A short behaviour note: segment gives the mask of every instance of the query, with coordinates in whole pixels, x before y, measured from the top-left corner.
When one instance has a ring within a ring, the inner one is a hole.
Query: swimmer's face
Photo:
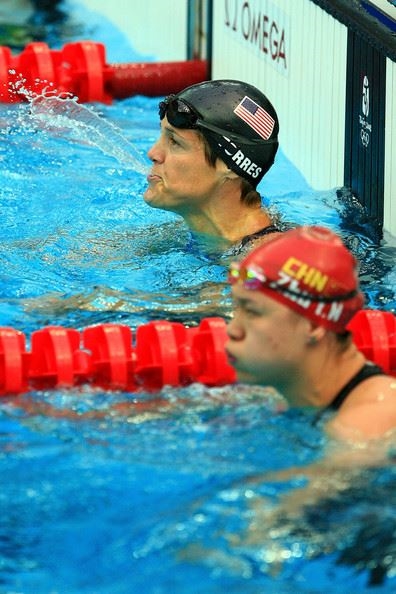
[[[306,319],[259,291],[246,289],[241,282],[232,285],[232,292],[234,303],[234,313],[232,321],[228,324],[228,333],[229,339],[226,349],[230,362],[236,370],[239,382],[263,385],[271,385],[280,390],[288,377],[292,378],[298,374],[306,355],[307,346],[307,339],[312,325]]]
[[[165,116],[161,122],[161,133],[159,138],[149,151],[148,155],[152,162],[152,167],[147,179],[149,184],[144,196],[145,201],[151,206],[175,212],[183,216],[199,211],[203,206],[214,194],[217,188],[224,183],[226,166],[218,159],[214,167],[206,161],[204,140],[198,131],[190,129],[181,129],[171,126]]]

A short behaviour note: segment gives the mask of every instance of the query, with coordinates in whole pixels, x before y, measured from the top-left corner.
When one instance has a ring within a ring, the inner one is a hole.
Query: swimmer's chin
[[[230,366],[233,367],[235,374],[237,384],[238,383],[245,383],[249,384],[252,383],[248,380],[248,376],[241,371],[238,367],[237,363],[237,359],[227,352],[227,359]]]
[[[153,175],[149,175],[147,176],[148,186],[146,190],[143,195],[144,200],[148,203],[151,203],[155,198],[158,192],[158,184],[163,180],[158,176]]]
[[[150,184],[145,191],[143,195],[143,197],[146,202],[150,202],[154,199],[155,195],[155,193],[154,188],[152,184]]]
[[[150,189],[152,188],[148,188],[143,195],[143,198],[146,203],[147,204],[154,207],[155,205],[156,207],[156,194]]]
[[[229,361],[230,364],[234,369],[236,375],[236,379],[238,383],[251,384],[255,384],[255,378],[251,377],[252,376],[248,373],[243,371],[242,369],[238,368],[237,362],[235,360],[233,361]]]

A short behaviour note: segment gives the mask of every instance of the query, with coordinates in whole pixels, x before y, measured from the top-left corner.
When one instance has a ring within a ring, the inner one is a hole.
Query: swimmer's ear
[[[216,161],[216,167],[219,172],[223,174],[226,179],[235,179],[239,178],[238,174],[232,171],[222,160],[218,158]]]
[[[310,345],[316,345],[324,337],[326,333],[326,329],[322,326],[311,325],[310,331],[309,331],[307,339],[307,344]]]
[[[232,169],[227,169],[227,172],[226,177],[229,179],[236,179],[240,178],[241,179],[239,175],[231,170]]]

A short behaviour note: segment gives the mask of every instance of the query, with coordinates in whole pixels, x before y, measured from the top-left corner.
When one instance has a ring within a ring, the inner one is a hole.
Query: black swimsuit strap
[[[275,225],[270,225],[259,230],[242,238],[241,242],[240,243],[240,247],[245,247],[247,243],[248,243],[268,234],[277,233],[282,231]]]
[[[326,408],[333,410],[338,410],[346,399],[350,392],[359,384],[370,377],[378,375],[385,375],[385,372],[378,366],[370,363],[366,363],[339,392],[332,401]]]
[[[339,409],[350,393],[356,386],[372,376],[381,375],[386,375],[382,368],[374,364],[367,362],[338,393],[334,398],[329,405],[319,411],[317,415],[316,415],[312,424],[315,425],[326,412],[339,410]]]

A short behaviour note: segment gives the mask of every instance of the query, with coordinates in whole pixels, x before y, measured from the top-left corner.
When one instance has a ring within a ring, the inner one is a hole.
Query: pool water
[[[228,315],[230,307],[225,279],[227,265],[233,255],[214,255],[194,244],[181,220],[172,214],[148,207],[141,198],[145,188],[146,152],[158,135],[157,98],[134,97],[108,106],[76,106],[73,100],[44,100],[40,103],[0,106],[0,153],[2,173],[0,212],[3,222],[1,260],[4,278],[1,290],[3,303],[1,324],[18,327],[28,333],[50,322],[76,327],[109,320],[122,320],[134,326],[150,319],[168,317],[188,322],[217,313]],[[380,241],[378,228],[367,217],[364,211],[344,189],[314,192],[280,150],[276,163],[260,186],[266,204],[284,225],[296,223],[321,223],[341,232],[361,263],[361,282],[366,294],[367,306],[395,312],[394,267],[395,244],[390,236]]]
[[[248,594],[391,592],[396,588],[394,469],[388,464],[340,472],[323,471],[320,481],[326,487],[320,499],[295,509],[288,499],[308,482],[302,473],[292,472],[283,480],[273,473],[321,461],[326,448],[335,447],[319,427],[310,426],[311,410],[285,410],[281,397],[270,389],[229,386],[211,388],[196,383],[180,389],[165,387],[158,393],[124,393],[85,386],[69,390],[38,391],[0,399],[0,592],[30,594],[137,594],[219,594],[225,591]],[[150,209],[141,198],[145,186],[146,152],[158,134],[157,99],[134,97],[110,105],[74,106],[67,103],[27,103],[0,107],[0,179],[1,251],[0,324],[22,330],[26,336],[50,323],[76,328],[111,321],[135,327],[154,319],[167,319],[193,325],[209,315],[230,315],[230,300],[225,278],[229,256],[212,254],[193,243],[183,223],[172,214]],[[266,205],[286,224],[319,222],[340,231],[361,262],[361,279],[368,306],[395,312],[395,239],[382,234],[346,190],[313,191],[281,151],[273,168],[260,186]],[[90,34],[100,31],[115,52],[115,30],[103,20],[78,18],[78,3],[73,3],[73,30],[85,37],[84,21],[90,23]],[[132,48],[118,44],[118,61],[131,61]]]

